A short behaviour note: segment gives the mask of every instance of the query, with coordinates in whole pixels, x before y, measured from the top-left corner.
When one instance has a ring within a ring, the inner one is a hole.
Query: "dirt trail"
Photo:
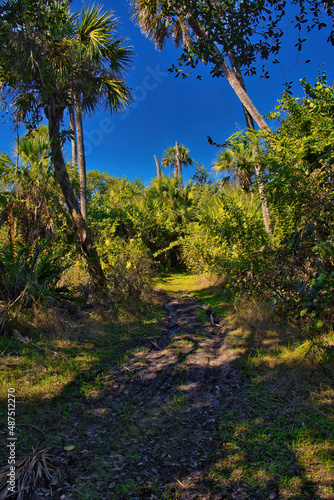
[[[229,346],[226,335],[228,331],[223,323],[219,324],[209,309],[192,296],[171,298],[161,293],[168,315],[160,336],[138,351],[121,367],[114,368],[108,376],[111,383],[109,394],[104,398],[104,405],[110,409],[113,421],[124,422],[124,434],[118,433],[117,453],[113,457],[115,466],[109,477],[110,491],[100,498],[160,499],[164,498],[201,499],[244,498],[240,496],[225,496],[221,492],[213,491],[205,475],[208,465],[214,463],[220,455],[220,445],[217,429],[224,412],[233,406],[240,406],[243,391],[239,377],[234,365],[236,354]],[[119,481],[126,479],[137,486],[128,494],[112,493]]]

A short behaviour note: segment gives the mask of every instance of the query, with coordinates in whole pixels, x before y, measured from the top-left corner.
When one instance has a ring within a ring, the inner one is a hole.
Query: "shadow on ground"
[[[331,468],[334,456],[332,405],[333,378],[322,376],[310,383],[316,367],[305,365],[287,367],[283,360],[269,368],[265,353],[287,341],[283,326],[270,328],[259,319],[248,332],[244,329],[232,330],[223,322],[218,325],[213,319],[212,313],[191,296],[186,298],[162,296],[169,318],[156,324],[146,336],[130,329],[126,338],[114,337],[116,358],[110,359],[96,350],[96,361],[67,386],[58,396],[49,400],[20,404],[17,417],[21,443],[27,448],[30,443],[50,446],[61,473],[60,486],[54,488],[51,496],[40,490],[28,498],[78,499],[82,500],[137,499],[285,499],[334,499],[331,488],[334,478]],[[65,452],[65,446],[74,448]],[[0,440],[5,443],[5,433]]]

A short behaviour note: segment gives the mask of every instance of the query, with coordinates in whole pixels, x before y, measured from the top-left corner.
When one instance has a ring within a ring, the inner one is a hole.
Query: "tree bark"
[[[56,109],[52,97],[49,104],[45,109],[45,113],[47,117],[49,125],[49,130],[51,153],[52,162],[54,166],[56,176],[61,188],[65,200],[76,228],[78,238],[82,253],[87,261],[94,287],[100,290],[106,287],[106,281],[97,252],[94,246],[85,221],[82,216],[78,201],[73,190],[68,174],[62,152],[62,147],[60,137],[60,124],[63,114],[63,110]]]
[[[246,89],[243,77],[240,69],[237,64],[236,64],[234,55],[230,52],[228,56],[233,71],[243,88],[246,92]],[[242,103],[242,105],[248,130],[255,130],[254,120],[249,112],[245,107]]]
[[[245,108],[260,128],[268,128],[267,124],[249,97],[234,71],[229,66],[218,47],[214,43],[211,45],[213,53],[217,59],[217,63],[230,85]],[[208,37],[203,29],[196,20],[189,15],[188,20],[189,24],[197,36],[206,41]]]
[[[254,120],[260,128],[269,128],[267,124],[249,97],[245,89],[245,85],[240,70],[235,63],[233,53],[228,54],[233,69],[231,69],[217,46],[213,43],[212,48],[214,54],[217,58],[218,64],[227,80],[241,102],[243,106],[245,114],[247,127],[254,130]],[[271,219],[266,196],[262,173],[258,164],[255,168],[264,222],[266,232],[269,237],[272,237]],[[196,35],[205,40],[207,40],[207,36],[205,32],[201,27],[196,20],[193,20],[190,15],[189,22]],[[252,154],[256,154],[254,150]]]
[[[267,201],[264,182],[262,173],[258,164],[255,164],[255,168],[256,176],[259,192],[260,199],[264,222],[266,232],[269,237],[273,236],[271,224],[271,219]],[[239,67],[235,62],[234,54],[230,53],[229,56],[229,60],[234,73],[246,92],[246,89],[242,74]],[[255,130],[254,120],[243,104],[244,115],[245,113],[246,125],[249,130]],[[256,161],[256,154],[258,153],[258,149],[256,145],[254,145],[253,150],[253,157]]]
[[[69,105],[68,107],[70,119],[70,127],[73,135],[71,141],[72,161],[72,163],[73,167],[77,168],[78,162],[77,140],[76,131],[76,122],[75,117],[74,106],[73,105]]]
[[[263,179],[263,175],[259,165],[256,161],[256,156],[258,152],[258,148],[256,144],[253,147],[253,157],[255,161],[255,166],[256,178],[258,186],[261,205],[263,216],[265,229],[268,236],[272,239],[273,233],[271,223],[271,219],[267,201],[267,195],[266,197],[265,187]]]
[[[159,161],[156,155],[154,155],[155,161],[156,162],[157,174],[158,180],[162,179],[161,178],[161,169]]]
[[[179,178],[179,179],[181,190],[183,189],[183,179],[182,170],[181,157],[179,147],[177,140],[175,146],[176,150],[176,165]]]
[[[79,97],[76,96],[75,101],[76,128],[77,141],[78,147],[78,168],[79,172],[80,192],[80,205],[82,216],[87,224],[87,190],[86,169],[85,154],[84,145],[83,130],[82,115],[82,111]]]

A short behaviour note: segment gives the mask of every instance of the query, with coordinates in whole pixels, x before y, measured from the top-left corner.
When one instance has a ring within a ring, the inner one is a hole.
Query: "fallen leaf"
[[[64,449],[66,451],[71,451],[76,447],[73,445],[69,445],[71,446],[65,446]]]

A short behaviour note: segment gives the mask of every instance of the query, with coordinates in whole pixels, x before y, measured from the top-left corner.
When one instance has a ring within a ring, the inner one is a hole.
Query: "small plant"
[[[16,461],[15,468],[15,476],[16,484],[17,500],[23,500],[27,493],[35,491],[39,487],[50,488],[58,484],[58,470],[52,465],[51,458],[48,452],[48,448],[39,451],[37,447],[32,449],[32,455],[24,457]],[[1,498],[7,498],[10,486],[8,482],[8,478],[11,466],[7,465],[0,470],[0,494]]]
[[[59,279],[64,270],[70,266],[62,263],[62,257],[60,253],[55,253],[51,245],[51,239],[50,239],[43,241],[36,240],[33,245],[25,244],[18,242],[9,245],[5,248],[0,256],[0,300],[0,332],[4,327],[5,322],[10,310],[15,304],[27,307],[31,307],[35,304],[41,304],[46,307],[61,298],[67,296],[67,289],[63,287],[58,286]]]

